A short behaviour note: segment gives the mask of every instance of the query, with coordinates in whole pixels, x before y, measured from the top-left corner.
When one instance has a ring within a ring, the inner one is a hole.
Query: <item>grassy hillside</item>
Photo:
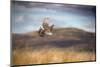
[[[83,30],[75,28],[60,28],[58,29],[54,29],[53,31],[53,35],[51,36],[40,37],[37,32],[37,31],[25,33],[23,34],[12,34],[12,57],[13,55],[12,60],[13,58],[12,62],[14,65],[21,64],[37,64],[52,63],[67,62],[88,61],[95,61],[95,50],[96,46],[95,41],[95,33],[91,32],[87,32]]]
[[[75,36],[73,37],[78,36],[85,36],[86,38],[86,36],[90,37],[88,36],[92,37],[91,36],[95,37],[95,33],[91,32],[88,32],[80,29],[74,28],[55,28],[53,31],[53,35],[50,37],[54,37],[63,36],[63,37],[70,36]],[[30,32],[22,34],[12,34],[13,36],[18,37],[19,37],[19,38],[23,36],[23,37],[27,36],[34,37],[39,37],[38,32],[39,31],[32,31],[34,32]]]

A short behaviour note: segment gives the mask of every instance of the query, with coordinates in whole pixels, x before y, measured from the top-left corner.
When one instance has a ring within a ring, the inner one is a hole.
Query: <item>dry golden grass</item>
[[[56,48],[52,48],[48,49],[44,49],[36,50],[34,51],[30,49],[31,50],[27,49],[23,50],[17,50],[19,49],[14,50],[12,54],[13,55],[12,58],[13,56],[12,60],[12,64],[15,65],[31,64],[38,64],[53,63],[67,62],[71,62],[84,61],[91,61],[95,60],[95,53],[91,52],[84,52],[70,51],[66,51]]]

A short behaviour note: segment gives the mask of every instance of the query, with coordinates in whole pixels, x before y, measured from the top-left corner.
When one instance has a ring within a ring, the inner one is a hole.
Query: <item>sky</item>
[[[55,28],[62,28],[73,27],[82,29],[89,32],[95,32],[96,15],[96,6],[84,5],[67,4],[49,3],[44,3],[36,2],[20,1],[12,1],[11,6],[11,27],[12,25],[11,29],[13,33],[24,33],[38,30],[39,29],[41,24],[42,24],[44,18],[47,17],[49,18],[49,23],[50,25],[53,24],[55,25]]]

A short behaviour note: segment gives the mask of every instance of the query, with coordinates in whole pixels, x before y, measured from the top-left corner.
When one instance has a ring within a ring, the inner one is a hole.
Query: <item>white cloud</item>
[[[15,22],[23,22],[24,20],[24,16],[16,16],[15,18]]]

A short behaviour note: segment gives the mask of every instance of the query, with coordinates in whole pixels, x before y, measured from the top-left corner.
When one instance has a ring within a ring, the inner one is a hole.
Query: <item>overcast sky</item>
[[[43,20],[45,17],[49,17],[49,22],[50,24],[54,24],[56,28],[57,27],[63,28],[68,27],[73,27],[78,28],[91,32],[95,32],[96,15],[96,8],[95,6],[79,5],[63,4],[56,4],[52,3],[54,4],[44,3],[29,2],[23,1],[12,1],[11,8],[11,18],[12,32],[17,33],[22,33],[29,32],[34,30],[38,30],[40,26],[41,25]]]

